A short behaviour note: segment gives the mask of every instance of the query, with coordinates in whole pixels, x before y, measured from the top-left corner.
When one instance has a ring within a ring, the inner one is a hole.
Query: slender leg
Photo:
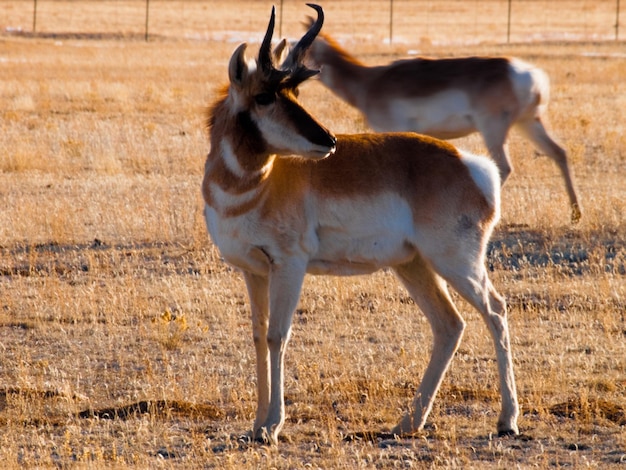
[[[273,265],[270,273],[269,286],[269,326],[267,334],[267,345],[269,350],[270,370],[270,400],[266,418],[254,437],[265,442],[277,443],[278,435],[283,426],[285,418],[284,397],[284,355],[291,331],[292,317],[300,297],[300,293],[306,270],[306,261],[298,259],[290,259],[283,265],[279,266]]]
[[[499,434],[518,434],[517,420],[519,413],[519,408],[515,383],[505,300],[496,292],[489,279],[483,261],[474,263],[468,272],[462,272],[458,270],[445,272],[445,268],[437,270],[464,298],[480,312],[489,329],[495,345],[500,381],[500,388],[502,400],[502,407],[497,426]]]
[[[490,155],[498,167],[501,179],[501,184],[503,186],[512,171],[512,166],[508,151],[506,142],[508,131],[510,127],[508,116],[503,116],[502,121],[491,120],[478,126],[480,132]]]
[[[264,421],[266,420],[270,401],[270,377],[269,354],[267,339],[269,312],[269,285],[268,278],[256,275],[248,272],[244,272],[244,277],[247,288],[251,306],[253,337],[256,352],[257,370],[257,411],[253,429],[253,436],[255,436]]]
[[[489,303],[492,313],[486,320],[495,344],[499,371],[501,393],[503,398],[502,403],[502,408],[497,425],[498,433],[503,434],[518,434],[517,420],[519,413],[519,405],[517,399],[517,393],[514,374],[506,307],[506,303],[492,285],[485,273],[485,277],[488,288]]]
[[[571,219],[573,223],[578,222],[582,215],[575,188],[569,166],[566,151],[553,140],[548,134],[540,118],[536,117],[531,120],[521,122],[517,125],[523,133],[544,153],[554,161],[558,165],[565,183],[571,206]]]
[[[424,313],[430,323],[433,334],[433,344],[431,357],[413,402],[412,414],[407,414],[391,432],[401,435],[419,430],[423,427],[430,411],[436,394],[460,342],[465,327],[465,323],[452,303],[445,283],[419,255],[411,263],[395,268],[396,274],[405,286],[416,303]]]

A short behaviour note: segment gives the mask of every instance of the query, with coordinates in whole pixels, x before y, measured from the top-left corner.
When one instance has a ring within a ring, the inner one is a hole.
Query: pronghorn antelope
[[[502,407],[497,426],[499,433],[517,433],[518,406],[504,299],[493,288],[485,267],[486,244],[499,217],[500,182],[497,168],[490,159],[459,152],[449,143],[411,133],[333,135],[298,103],[294,93],[300,84],[317,73],[303,65],[303,57],[323,25],[323,11],[318,5],[309,5],[317,11],[317,19],[280,65],[275,64],[270,49],[275,20],[274,9],[256,61],[245,60],[246,43],[237,47],[228,65],[230,83],[209,111],[208,124],[211,146],[206,163],[202,187],[208,231],[225,260],[242,271],[250,300],[257,365],[258,406],[251,438],[275,444],[285,419],[284,390],[284,357],[291,330],[292,318],[306,273],[338,275],[368,274],[385,267],[391,267],[429,320],[434,338],[432,354],[410,411],[391,432],[401,435],[422,429],[437,391],[461,339],[465,323],[452,302],[446,283],[450,284],[481,313],[494,340],[499,370]]]
[[[581,213],[565,150],[549,136],[542,122],[542,114],[548,103],[549,91],[549,79],[543,70],[515,58],[495,57],[491,58],[477,57],[438,59],[422,58],[400,60],[387,65],[370,67],[362,63],[342,48],[330,37],[322,34],[316,40],[308,54],[312,63],[321,68],[320,79],[332,91],[363,114],[369,126],[376,131],[413,131],[444,139],[459,138],[475,132],[480,133],[491,156],[498,166],[503,185],[512,169],[506,146],[506,140],[509,129],[515,126],[540,150],[556,162],[564,179],[571,206],[571,220],[576,223],[580,218]]]

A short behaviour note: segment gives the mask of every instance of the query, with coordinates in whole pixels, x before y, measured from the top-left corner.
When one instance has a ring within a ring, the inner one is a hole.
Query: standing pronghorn
[[[581,213],[565,150],[549,136],[540,118],[549,99],[549,80],[544,71],[519,59],[498,57],[490,58],[472,57],[440,59],[420,58],[400,60],[387,65],[369,67],[352,56],[327,35],[320,35],[309,51],[309,56],[316,67],[321,67],[320,79],[328,88],[363,114],[369,125],[376,131],[413,131],[444,139],[459,138],[475,132],[481,133],[490,154],[498,166],[503,184],[513,169],[506,148],[506,140],[509,129],[515,125],[543,152],[556,162],[563,176],[571,205],[571,220],[576,223],[580,218]]]
[[[242,270],[250,299],[257,364],[258,407],[252,434],[254,439],[275,443],[285,420],[283,360],[305,273],[343,275],[370,273],[391,266],[430,323],[434,338],[433,352],[414,400],[412,413],[405,416],[392,432],[406,435],[423,427],[437,391],[461,339],[465,323],[452,302],[445,282],[451,285],[481,313],[494,340],[499,370],[502,407],[497,427],[499,433],[517,433],[518,406],[506,314],[505,302],[492,286],[485,267],[486,244],[499,217],[499,178],[497,168],[489,159],[462,153],[446,142],[410,133],[370,134],[334,136],[296,102],[295,88],[316,73],[303,65],[302,58],[323,25],[323,10],[312,4],[319,17],[278,69],[274,66],[270,48],[274,25],[274,9],[256,62],[246,62],[244,43],[237,48],[229,62],[230,84],[209,112],[208,124],[211,142],[202,187],[208,231],[226,261]]]

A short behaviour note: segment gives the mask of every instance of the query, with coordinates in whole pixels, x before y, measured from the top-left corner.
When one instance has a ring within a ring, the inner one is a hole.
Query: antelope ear
[[[231,83],[241,88],[248,74],[248,68],[245,57],[245,51],[247,47],[247,43],[242,43],[234,52],[229,63],[229,79]]]
[[[309,79],[314,76],[321,72],[318,70],[309,69],[305,67],[300,67],[290,74],[284,82],[284,86],[288,88],[295,89],[301,84]]]
[[[287,39],[283,38],[277,45],[274,49],[273,52],[274,64],[282,64],[286,57],[289,51],[287,47],[288,44]]]

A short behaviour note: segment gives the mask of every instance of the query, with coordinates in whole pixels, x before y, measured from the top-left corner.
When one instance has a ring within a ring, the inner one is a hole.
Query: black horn
[[[260,48],[258,58],[258,62],[261,68],[265,72],[270,72],[273,68],[272,58],[271,53],[271,44],[275,23],[275,8],[273,5],[272,9],[270,19],[266,33]]]
[[[322,7],[318,5],[310,3],[306,5],[316,10],[317,18],[306,33],[291,50],[288,56],[282,65],[282,69],[289,69],[299,65],[303,60],[307,50],[313,43],[313,42],[321,30],[324,20],[324,15]]]

